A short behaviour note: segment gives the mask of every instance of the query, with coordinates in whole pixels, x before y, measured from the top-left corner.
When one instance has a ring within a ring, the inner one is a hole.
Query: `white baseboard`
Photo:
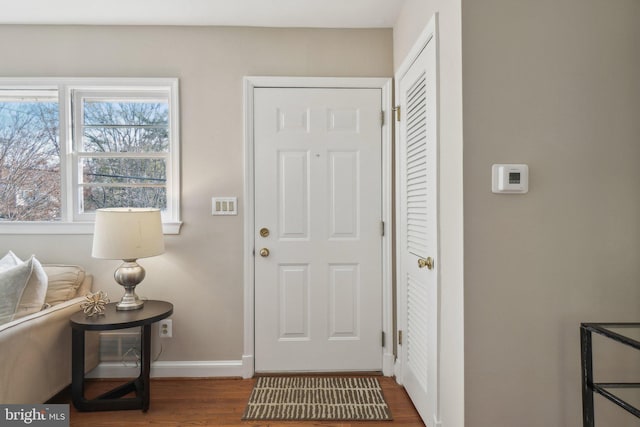
[[[395,372],[394,371],[394,367],[396,358],[394,354],[392,353],[384,353],[383,356],[383,361],[382,372],[384,376],[394,376]]]
[[[236,377],[244,377],[246,370],[242,360],[233,360],[229,361],[161,361],[152,363],[150,375],[153,378],[169,378],[174,377],[179,378]],[[104,362],[99,364],[96,368],[86,375],[87,378],[130,378],[137,377],[140,373],[139,367],[134,366],[130,363],[125,364],[114,362]]]
[[[396,378],[396,382],[401,385],[403,384],[402,377],[403,379],[402,372],[402,365],[400,361],[400,357],[396,358],[396,359],[394,363],[393,370],[395,378]]]
[[[243,367],[243,373],[242,378],[246,379],[251,378],[253,377],[254,373],[254,359],[253,355],[243,355],[242,359]]]
[[[154,378],[194,378],[227,377],[253,378],[254,372],[254,358],[250,355],[244,355],[241,360],[219,361],[164,361],[152,362],[150,376]],[[130,378],[137,377],[141,369],[128,361],[126,365],[120,362],[103,362],[85,376],[88,378]],[[395,356],[386,353],[383,358],[383,375],[388,376],[394,375]]]

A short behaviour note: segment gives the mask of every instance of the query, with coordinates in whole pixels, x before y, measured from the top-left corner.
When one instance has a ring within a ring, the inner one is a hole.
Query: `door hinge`
[[[403,343],[403,332],[402,330],[398,330],[398,345],[402,345]]]
[[[381,221],[381,236],[385,236],[385,222],[383,221]]]
[[[385,122],[385,112],[383,111],[381,111],[381,126],[384,126]]]
[[[383,330],[381,333],[381,343],[382,347],[385,347],[386,344],[385,333]]]
[[[396,121],[398,121],[398,123],[401,119],[401,107],[402,106],[398,105],[392,110],[396,113]]]

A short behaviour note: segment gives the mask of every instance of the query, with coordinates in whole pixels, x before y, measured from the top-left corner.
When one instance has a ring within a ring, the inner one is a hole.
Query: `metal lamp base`
[[[144,302],[135,294],[135,288],[145,277],[145,269],[137,263],[135,259],[132,260],[125,260],[114,273],[114,277],[117,283],[125,288],[125,293],[118,304],[116,304],[116,310],[123,311],[142,309]]]

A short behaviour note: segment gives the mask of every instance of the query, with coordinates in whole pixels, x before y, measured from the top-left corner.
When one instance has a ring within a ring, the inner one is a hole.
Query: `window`
[[[85,214],[92,214],[96,209],[106,207],[154,207],[167,210],[167,165],[169,158],[169,111],[168,100],[159,93],[144,94],[73,91],[74,119],[74,134],[73,138],[77,160],[73,165],[78,167],[78,213],[80,218]]]
[[[179,156],[177,79],[42,79],[35,81],[28,79],[0,79],[0,232],[40,233],[53,232],[91,232],[95,210],[104,207],[156,207],[162,210],[166,233],[177,233],[179,229]]]
[[[60,208],[61,200],[60,157],[58,100],[57,91],[51,90],[0,90],[0,221],[59,221],[61,216]]]

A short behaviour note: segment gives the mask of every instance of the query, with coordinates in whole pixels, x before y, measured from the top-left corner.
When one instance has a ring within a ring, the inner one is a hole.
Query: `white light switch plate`
[[[237,197],[212,197],[212,215],[237,215]]]

